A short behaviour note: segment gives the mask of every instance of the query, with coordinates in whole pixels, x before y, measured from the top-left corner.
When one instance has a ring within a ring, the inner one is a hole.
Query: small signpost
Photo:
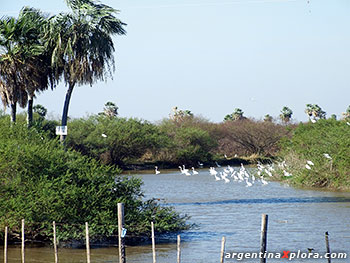
[[[67,135],[67,126],[56,126],[56,135]]]

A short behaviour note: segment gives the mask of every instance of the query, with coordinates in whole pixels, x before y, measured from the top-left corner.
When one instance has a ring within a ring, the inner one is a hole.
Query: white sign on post
[[[56,126],[56,135],[67,135],[67,126]]]

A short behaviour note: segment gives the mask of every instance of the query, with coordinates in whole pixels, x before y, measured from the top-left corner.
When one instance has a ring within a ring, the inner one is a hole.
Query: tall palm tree
[[[2,101],[5,107],[11,106],[11,118],[12,122],[16,122],[16,112],[17,103],[18,101],[22,107],[26,104],[28,97],[25,91],[24,80],[26,74],[23,61],[24,55],[23,51],[20,46],[20,37],[23,31],[23,24],[14,18],[8,17],[0,19],[0,45],[1,49],[0,58],[0,93]]]
[[[109,101],[109,102],[106,103],[104,109],[103,114],[107,117],[111,118],[115,118],[118,114],[118,108],[115,103]]]
[[[114,49],[114,45],[112,39],[112,35],[121,35],[126,33],[123,27],[125,24],[115,16],[118,11],[106,5],[90,0],[67,0],[66,2],[72,10],[72,13],[62,13],[52,18],[50,27],[47,33],[49,45],[52,47],[52,64],[57,74],[62,72],[65,83],[68,86],[63,109],[61,126],[67,126],[68,110],[71,97],[75,85],[92,84],[99,80],[103,80],[110,76],[114,70],[114,59],[113,55]],[[65,136],[61,136],[61,141],[65,140]]]
[[[224,117],[224,121],[236,121],[245,119],[247,118],[243,116],[244,112],[239,108],[235,108],[234,112],[232,114],[228,114]]]
[[[45,17],[37,10],[25,7],[21,11],[18,18],[6,17],[0,19],[0,93],[2,101],[5,107],[11,106],[11,118],[12,122],[16,121],[17,102],[22,107],[26,106],[28,99],[32,99],[36,90],[46,89],[48,85],[48,78],[46,74],[47,68],[43,66],[44,56],[44,47],[40,42],[40,35]]]
[[[326,112],[322,110],[320,106],[316,104],[306,104],[306,107],[305,112],[309,117],[310,121],[312,118],[313,120],[320,119],[325,119],[326,117]]]
[[[288,123],[291,120],[293,112],[289,107],[285,106],[284,106],[281,111],[280,117],[281,119],[284,123]]]
[[[20,18],[24,20],[26,24],[32,24],[31,33],[35,41],[33,43],[41,48],[41,52],[37,54],[31,54],[30,61],[29,65],[31,65],[28,72],[30,76],[36,76],[35,82],[30,83],[26,86],[26,90],[28,94],[27,119],[28,127],[32,126],[33,116],[33,102],[36,93],[41,92],[48,89],[49,86],[53,89],[60,78],[55,78],[50,64],[51,62],[50,55],[51,57],[51,52],[45,44],[43,39],[45,30],[48,24],[48,16],[37,9],[25,7],[20,14]]]

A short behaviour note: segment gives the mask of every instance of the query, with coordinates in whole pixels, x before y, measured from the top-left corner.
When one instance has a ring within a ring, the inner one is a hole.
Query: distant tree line
[[[101,161],[102,163],[122,167],[133,165],[156,164],[175,167],[180,164],[196,165],[200,162],[209,164],[217,161],[244,158],[255,161],[261,158],[275,158],[279,153],[281,139],[290,137],[293,130],[299,124],[291,122],[292,112],[287,106],[282,109],[279,122],[274,119],[270,115],[266,115],[262,121],[243,116],[243,110],[237,110],[231,115],[241,117],[227,118],[221,123],[213,123],[202,117],[195,116],[191,111],[175,107],[169,117],[155,123],[135,118],[123,118],[118,115],[118,106],[112,102],[106,102],[102,112],[88,117],[69,120],[69,135],[66,142],[66,146],[88,156]],[[49,120],[45,118],[47,110],[42,105],[35,105],[33,125],[37,129],[47,131],[51,138],[55,138],[55,126],[59,124],[59,120]],[[319,110],[311,113],[313,118],[322,119],[326,114]],[[349,118],[349,107],[344,114],[344,118]],[[310,109],[308,104],[305,109]],[[323,115],[318,115],[319,111]]]

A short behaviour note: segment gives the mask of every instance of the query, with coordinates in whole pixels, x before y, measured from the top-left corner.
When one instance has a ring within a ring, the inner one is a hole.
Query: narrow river
[[[158,175],[147,173],[136,175],[144,180],[144,186],[145,198],[157,198],[169,204],[182,214],[187,214],[191,216],[191,223],[198,224],[197,228],[181,233],[182,243],[182,262],[191,263],[202,263],[220,262],[221,237],[226,236],[226,252],[246,252],[259,253],[261,214],[268,214],[269,218],[268,224],[267,247],[268,251],[281,253],[287,251],[305,253],[310,248],[315,253],[326,253],[325,234],[328,230],[331,252],[348,252],[348,259],[332,259],[332,262],[350,262],[350,193],[320,191],[296,189],[277,182],[269,182],[266,186],[257,181],[252,187],[246,187],[245,183],[217,181],[209,173],[208,169],[201,169],[198,175],[185,176],[177,170],[163,171]],[[176,236],[174,235],[168,242],[157,244],[157,263],[176,262]],[[150,246],[127,247],[127,262],[152,262],[152,250]],[[46,262],[53,261],[53,250],[49,248],[31,248],[26,250],[26,262]],[[92,249],[92,262],[118,262],[117,247]],[[74,249],[59,249],[60,262],[86,262],[84,250]],[[9,262],[20,262],[20,248],[11,247],[9,253]],[[328,262],[324,258],[322,259],[295,259],[290,262]],[[267,262],[288,262],[288,259],[267,259]],[[239,262],[235,259],[226,259],[225,262]],[[240,262],[260,262],[256,259]],[[251,173],[255,170],[247,168]],[[0,253],[0,261],[4,260]]]

